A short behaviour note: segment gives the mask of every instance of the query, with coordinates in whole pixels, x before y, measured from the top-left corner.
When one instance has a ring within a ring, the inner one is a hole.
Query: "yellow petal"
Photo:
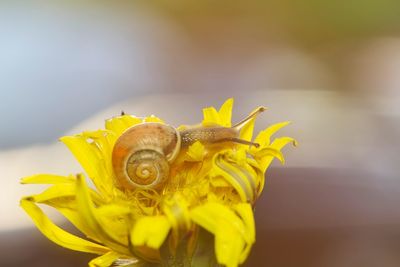
[[[115,117],[111,119],[106,120],[105,125],[106,129],[111,131],[118,137],[128,128],[134,125],[142,122],[142,119],[129,115],[123,115],[121,116]]]
[[[136,258],[130,257],[124,257],[124,256],[114,261],[110,267],[143,267],[144,262],[143,261]]]
[[[117,217],[130,214],[131,212],[130,208],[128,205],[110,204],[105,204],[107,205],[102,205],[98,207],[96,212],[98,216],[103,217],[103,216],[112,217]]]
[[[133,228],[131,235],[131,241],[134,246],[146,246],[155,249],[159,249],[165,240],[171,228],[171,226],[168,220],[165,216],[146,216],[138,219]]]
[[[187,125],[181,125],[176,128],[178,131],[182,131],[187,129],[191,127]]]
[[[75,184],[57,184],[50,187],[40,194],[32,196],[33,201],[40,203],[43,202],[56,198],[69,197],[74,197],[75,195]]]
[[[277,158],[283,165],[285,162],[285,160],[283,155],[282,152],[277,149],[270,146],[266,147],[265,147],[260,150],[255,154],[257,158],[262,158],[270,156]]]
[[[66,248],[73,250],[97,254],[103,254],[108,252],[110,250],[108,248],[92,242],[86,240],[71,234],[60,228],[51,221],[42,211],[30,198],[23,198],[20,203],[21,206],[32,219],[40,231],[49,239],[55,243]]]
[[[34,200],[34,202],[40,203],[44,203],[48,204],[53,202],[52,201],[56,199],[60,202],[59,204],[65,203],[66,204],[72,201],[75,201],[76,191],[76,178],[74,184],[56,184],[48,188],[41,193],[36,195],[30,196],[30,198]],[[89,190],[92,198],[96,205],[104,204],[103,200],[94,190],[90,189]],[[57,205],[53,207],[58,208]]]
[[[205,153],[205,147],[198,141],[196,141],[196,142],[189,146],[188,151],[186,152],[189,157],[187,160],[188,161],[202,161],[204,157]]]
[[[243,222],[240,219],[233,211],[229,209],[230,208],[219,203],[213,202],[209,202],[205,204],[194,208],[190,211],[190,215],[193,221],[204,228],[208,231],[215,234],[219,220],[222,219],[230,224],[234,225],[237,231],[243,236],[245,235]]]
[[[113,204],[106,204],[108,205],[103,205],[95,209],[95,215],[101,226],[108,232],[112,228],[112,234],[107,234],[115,240],[117,240],[120,244],[127,245],[126,241],[128,240],[130,228],[133,223],[131,218],[134,216],[129,207],[127,203],[125,207],[125,205]]]
[[[183,235],[187,233],[191,226],[191,223],[188,208],[189,204],[186,199],[183,195],[177,192],[173,196],[165,198],[162,203],[162,210],[168,220],[173,231],[172,233],[174,238],[174,242],[178,243],[182,238]]]
[[[86,137],[82,136],[65,136],[60,139],[70,150],[93,182],[98,190],[105,196],[111,197],[114,185],[113,184],[112,177],[110,177],[108,173],[104,163],[105,159],[102,158],[100,152],[93,146],[88,142]]]
[[[64,176],[48,174],[38,174],[36,175],[30,176],[22,178],[21,181],[22,184],[62,184],[75,183],[75,177],[73,176]]]
[[[248,239],[246,229],[244,224],[240,217],[239,217],[231,210],[222,204],[210,202],[191,210],[191,217],[194,222],[215,235],[215,250],[218,263],[231,267],[237,266],[240,262],[242,252],[245,248],[245,240]]]
[[[90,146],[93,152],[99,160],[102,168],[100,171],[105,174],[101,178],[103,182],[106,182],[105,186],[110,187],[114,187],[112,182],[114,175],[114,169],[113,169],[111,156],[113,151],[114,145],[117,139],[116,136],[109,131],[101,130],[95,131],[86,131],[81,134],[84,140],[90,140]]]
[[[254,118],[249,121],[249,122],[244,125],[240,132],[240,139],[247,140],[247,141],[251,141],[253,133],[255,122],[255,118]],[[249,145],[244,145],[247,146]]]
[[[57,210],[59,212],[69,221],[81,232],[88,238],[95,241],[99,243],[102,243],[102,241],[96,237],[96,235],[91,228],[88,228],[87,224],[82,218],[79,213],[77,208],[62,207],[60,204],[61,207],[58,207]],[[48,205],[53,206],[57,205],[57,201],[54,200]]]
[[[253,212],[251,205],[248,203],[239,203],[234,207],[236,212],[241,218],[244,224],[246,231],[245,239],[246,241],[246,246],[244,250],[242,251],[240,259],[240,263],[243,263],[249,255],[251,248],[255,241],[255,224]]]
[[[95,147],[100,153],[103,159],[106,159],[111,157],[113,147],[116,140],[116,136],[109,131],[99,130],[95,131],[84,131],[81,135],[87,140],[92,140],[92,141],[91,145]],[[112,162],[109,160],[104,163]]]
[[[234,162],[225,158],[226,156],[222,152],[214,155],[212,162],[213,166],[210,172],[210,178],[220,176],[224,177],[229,184],[236,190],[240,197],[243,202],[250,202],[254,201],[257,186],[254,182],[254,177],[244,168],[242,168]]]
[[[144,121],[145,122],[152,122],[163,123],[165,122],[161,119],[153,115],[150,116],[145,118]]]
[[[218,111],[213,107],[204,108],[203,111],[203,116],[204,118],[202,122],[202,125],[206,127],[209,126],[213,126],[218,125],[226,127],[231,127],[231,123],[232,111],[233,103],[234,101],[232,97],[224,102],[219,111]]]
[[[215,236],[215,252],[218,263],[228,267],[234,267],[238,266],[241,261],[241,253],[245,246],[244,241],[240,236],[234,227],[230,224],[226,224],[221,222],[222,223],[218,224]]]
[[[274,124],[270,126],[266,129],[260,132],[257,137],[256,136],[255,142],[260,144],[261,148],[265,146],[268,146],[270,143],[271,136],[279,130],[284,127],[291,123],[290,121],[285,121],[287,122],[282,122]]]
[[[233,106],[234,100],[233,98],[228,98],[221,107],[219,111],[219,116],[221,125],[225,127],[231,127],[232,110]]]
[[[281,138],[276,138],[269,147],[273,149],[270,151],[275,150],[280,151],[285,145],[289,143],[293,143],[293,145],[296,145],[297,143],[295,139],[288,137],[279,137]],[[268,168],[275,156],[271,153],[269,156],[268,154],[260,159],[260,165],[262,169],[260,169],[264,172],[265,172],[267,168]]]
[[[211,185],[217,188],[218,187],[227,187],[232,186],[231,183],[228,182],[227,179],[220,175],[217,175],[212,172],[211,172],[210,183]]]
[[[202,125],[206,127],[210,126],[221,125],[220,116],[219,114],[214,107],[203,108],[203,116],[204,118],[202,122]]]
[[[77,181],[76,198],[79,209],[79,213],[82,218],[82,221],[86,222],[86,227],[92,229],[93,233],[96,235],[96,239],[101,240],[107,247],[111,248],[115,251],[125,255],[130,255],[127,240],[118,240],[118,236],[116,234],[117,230],[112,228],[116,225],[104,225],[103,220],[97,216],[95,207],[93,206],[93,202],[90,196],[88,188],[82,175],[77,175]]]
[[[96,236],[91,228],[88,228],[86,223],[82,219],[78,212],[78,208],[75,200],[76,190],[75,182],[74,184],[57,184],[47,189],[40,194],[31,196],[29,197],[33,202],[46,204],[56,209],[74,225],[78,229],[88,237],[100,243],[100,240],[96,238]],[[97,196],[93,190],[91,190],[92,195],[98,201],[94,201],[99,205],[103,201]]]
[[[110,267],[113,263],[114,261],[118,259],[120,255],[119,254],[112,251],[111,251],[90,261],[89,263],[89,267]]]
[[[256,117],[254,117],[248,121],[242,128],[240,131],[240,138],[249,141],[251,141],[253,134],[254,127],[255,123]],[[261,108],[259,107],[255,109],[249,114],[252,114]],[[257,139],[255,142],[257,143]]]

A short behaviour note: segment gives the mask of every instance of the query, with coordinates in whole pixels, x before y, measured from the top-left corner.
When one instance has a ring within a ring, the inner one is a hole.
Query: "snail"
[[[259,107],[246,118],[231,127],[215,126],[193,126],[182,130],[178,130],[169,125],[156,122],[146,122],[135,125],[127,129],[117,140],[114,146],[112,154],[112,164],[115,175],[116,186],[121,189],[132,190],[136,188],[146,188],[159,189],[168,178],[170,169],[170,165],[175,159],[181,150],[188,147],[195,142],[199,141],[203,144],[210,144],[224,142],[232,142],[249,145],[258,146],[258,144],[245,140],[239,138],[240,130],[253,118],[266,109],[263,107]]]

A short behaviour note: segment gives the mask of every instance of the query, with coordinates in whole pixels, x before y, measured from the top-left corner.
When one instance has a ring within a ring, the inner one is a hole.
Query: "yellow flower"
[[[32,219],[40,231],[48,238],[59,245],[73,250],[97,254],[100,256],[90,262],[88,266],[144,266],[148,263],[163,266],[214,266],[218,264],[230,267],[237,266],[245,261],[255,240],[255,226],[253,212],[253,207],[264,186],[264,173],[275,157],[284,162],[281,150],[289,141],[295,143],[294,139],[287,137],[276,138],[271,143],[271,136],[289,122],[275,124],[262,131],[254,140],[259,146],[245,144],[251,142],[256,114],[263,109],[259,108],[251,114],[250,118],[240,124],[240,131],[237,142],[221,142],[214,144],[198,141],[193,142],[188,148],[182,148],[177,157],[170,165],[170,173],[168,179],[161,189],[143,188],[127,189],[116,186],[116,176],[113,169],[112,158],[113,147],[119,137],[130,127],[145,122],[163,123],[161,119],[153,116],[142,119],[129,115],[123,115],[107,120],[104,130],[89,131],[73,136],[62,137],[61,141],[67,146],[79,162],[93,185],[89,186],[83,174],[65,176],[41,174],[23,178],[22,184],[47,184],[51,186],[40,194],[24,197],[20,203],[22,207]],[[218,111],[212,107],[203,109],[204,119],[199,127],[231,127],[231,118],[233,99],[228,99]],[[76,228],[80,230],[85,238],[69,233],[52,222],[39,207],[43,204],[53,207],[69,220]],[[181,125],[180,130],[187,128]]]

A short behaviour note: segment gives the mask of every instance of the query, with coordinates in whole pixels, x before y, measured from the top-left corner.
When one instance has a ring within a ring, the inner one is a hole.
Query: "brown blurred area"
[[[201,107],[218,106],[228,97],[235,97],[234,119],[239,120],[257,105],[266,105],[270,110],[257,121],[257,131],[274,122],[289,120],[294,122],[281,134],[295,137],[300,143],[299,148],[285,148],[286,166],[275,165],[267,175],[266,188],[256,207],[257,241],[246,266],[297,267],[400,266],[400,166],[400,15],[400,2],[396,0],[306,1],[163,1],[38,1],[6,1],[0,1],[0,120],[0,178],[2,183],[0,218],[0,266],[86,266],[91,256],[57,247],[41,235],[18,206],[19,197],[37,192],[41,189],[18,185],[20,177],[38,173],[68,174],[81,171],[80,167],[56,139],[63,135],[102,127],[103,120],[123,111],[140,116],[158,115],[173,125],[198,123],[201,119]]]

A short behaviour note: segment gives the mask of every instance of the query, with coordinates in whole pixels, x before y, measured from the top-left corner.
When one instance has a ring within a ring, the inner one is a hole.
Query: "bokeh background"
[[[81,170],[68,151],[57,140],[59,136],[102,127],[104,120],[118,114],[121,110],[140,116],[155,114],[174,125],[198,123],[201,119],[201,108],[211,105],[217,106],[230,97],[235,97],[234,117],[237,121],[256,106],[264,105],[270,108],[257,122],[257,130],[277,121],[290,120],[294,123],[281,133],[298,138],[299,148],[285,148],[287,164],[283,167],[276,163],[267,175],[267,186],[256,207],[257,241],[246,266],[297,267],[400,266],[400,4],[399,0],[297,1],[205,1],[21,1],[1,0],[0,5],[0,175],[1,182],[0,207],[0,266],[85,266],[90,256],[57,247],[40,235],[17,204],[21,196],[38,192],[41,187],[23,186],[18,183],[21,177],[37,173],[75,174]]]

